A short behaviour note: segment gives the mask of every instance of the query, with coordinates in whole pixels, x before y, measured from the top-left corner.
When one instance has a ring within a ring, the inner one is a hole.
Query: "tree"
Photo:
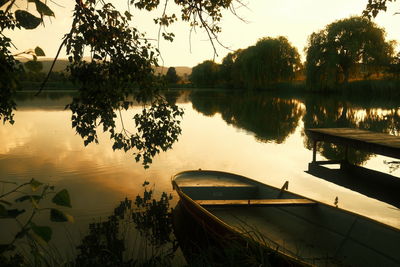
[[[251,46],[239,53],[233,67],[235,73],[236,73],[240,83],[247,88],[261,88],[266,87],[271,83],[291,80],[294,78],[295,72],[301,67],[300,58],[297,49],[290,44],[286,37],[281,36],[277,38],[266,37],[259,40],[255,46]]]
[[[399,79],[400,77],[400,52],[396,54],[397,55],[393,57],[387,70],[387,72],[393,76],[395,78]]]
[[[365,18],[359,17],[352,17],[350,18],[336,21],[326,26],[326,28],[316,33],[311,34],[306,50],[307,54],[306,63],[306,73],[308,85],[329,88],[340,82],[348,82],[351,75],[357,65],[361,65],[366,73],[376,72],[377,68],[384,66],[388,64],[393,53],[393,43],[385,41],[385,31],[372,22]]]
[[[217,85],[219,78],[219,65],[213,61],[209,60],[207,60],[203,62],[192,68],[192,72],[189,79],[193,83],[197,86],[200,87],[213,87]]]
[[[234,52],[230,53],[229,53],[223,58],[222,63],[220,66],[220,73],[219,75],[224,87],[235,87],[238,82],[237,80],[237,76],[234,70],[234,65],[239,55],[242,51],[242,49],[239,49]]]
[[[149,43],[145,35],[133,26],[132,11],[153,11],[161,5],[165,7],[162,15],[153,19],[160,28],[160,36],[169,41],[173,40],[174,35],[166,30],[168,26],[177,20],[178,16],[174,14],[167,14],[167,1],[137,0],[129,0],[126,12],[117,10],[111,3],[93,0],[76,0],[71,29],[63,38],[59,51],[65,46],[70,64],[68,68],[69,76],[78,89],[77,96],[65,107],[71,110],[72,126],[83,139],[85,145],[98,142],[97,133],[98,127],[108,132],[114,142],[113,149],[121,149],[134,152],[136,161],[141,161],[146,168],[151,162],[153,156],[170,148],[181,132],[179,121],[184,112],[174,104],[170,104],[159,94],[160,84],[154,76],[153,66],[158,66],[158,50]],[[11,52],[12,40],[6,36],[6,31],[22,29],[35,29],[48,17],[55,17],[54,13],[48,5],[50,2],[42,0],[24,0],[17,5],[16,0],[0,0],[0,119],[4,122],[14,123],[13,116],[16,105],[14,100],[16,92],[20,88],[17,72],[23,70]],[[179,8],[182,21],[190,23],[191,27],[200,27],[206,31],[213,46],[220,29],[217,22],[222,18],[222,10],[232,8],[232,0],[214,1],[174,1]],[[126,130],[120,113],[122,109],[128,109],[133,103],[131,96],[138,102],[145,104],[142,113],[134,116],[136,132],[132,133]],[[19,8],[33,5],[36,9],[35,13]],[[90,51],[90,60],[84,60],[84,51]],[[116,120],[121,120],[121,128],[117,127]]]
[[[169,67],[168,69],[165,77],[167,84],[176,84],[179,80],[179,78],[176,72],[176,69],[173,67]]]

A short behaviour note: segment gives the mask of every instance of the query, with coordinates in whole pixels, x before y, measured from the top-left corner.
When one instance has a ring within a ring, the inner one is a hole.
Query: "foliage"
[[[176,72],[176,69],[173,67],[169,67],[165,76],[165,80],[167,84],[175,84],[179,81],[179,77]]]
[[[66,108],[72,111],[72,126],[83,139],[85,146],[93,142],[98,143],[97,126],[110,133],[110,138],[114,141],[113,148],[133,152],[137,161],[141,160],[144,166],[148,167],[152,157],[161,150],[169,149],[177,139],[180,132],[179,120],[184,112],[174,104],[170,105],[158,92],[161,86],[153,73],[153,67],[157,65],[158,50],[149,43],[146,36],[133,26],[132,11],[154,11],[161,5],[160,1],[142,0],[129,0],[126,12],[120,12],[110,3],[87,0],[78,0],[75,5],[71,30],[64,36],[58,54],[65,45],[70,63],[68,70],[70,78],[78,88],[78,94]],[[39,17],[29,11],[20,9],[15,0],[0,2],[5,9],[0,11],[0,19],[1,35],[0,39],[1,85],[0,119],[13,123],[13,111],[17,108],[14,100],[16,91],[19,87],[16,74],[17,63],[10,52],[11,40],[3,35],[3,30],[15,30],[19,28],[34,29],[44,22],[44,18],[56,16],[45,0],[23,0],[28,3],[34,4]],[[180,10],[181,15],[167,14],[167,0],[162,15],[153,20],[160,28],[160,34],[165,40],[172,41],[174,37],[173,32],[167,32],[166,27],[177,21],[179,16],[183,22],[189,22],[192,28],[200,27],[206,31],[215,50],[214,43],[221,29],[218,24],[222,16],[222,11],[229,8],[233,11],[232,0],[221,1],[174,1]],[[142,114],[133,117],[137,133],[128,133],[120,116],[122,129],[118,129],[115,122],[122,109],[126,110],[133,105],[133,100],[143,104]],[[33,62],[27,63],[26,67],[37,73],[41,66],[34,58]],[[90,51],[90,60],[84,60],[84,51]],[[43,81],[39,94],[49,76]]]
[[[110,132],[110,138],[114,140],[113,149],[123,149],[125,152],[135,148],[136,161],[143,160],[143,166],[148,167],[153,156],[161,150],[165,151],[171,147],[173,142],[177,140],[180,130],[178,119],[184,112],[175,105],[170,105],[160,97],[153,99],[157,94],[158,86],[153,76],[152,65],[157,65],[156,56],[150,45],[136,29],[132,29],[128,23],[132,16],[128,13],[122,14],[115,10],[111,4],[104,5],[102,9],[95,9],[95,1],[90,1],[84,6],[76,5],[75,9],[73,26],[70,33],[64,36],[70,63],[68,69],[71,79],[78,87],[78,96],[67,106],[72,112],[72,126],[84,140],[84,144],[87,145],[92,142],[98,143],[97,127],[102,125],[102,130]],[[116,126],[117,113],[127,109],[135,103],[128,99],[132,93],[135,101],[146,103],[151,100],[151,108],[144,107],[141,114],[134,115],[134,122],[138,133],[131,133],[126,130],[121,115],[120,117],[122,128],[118,133]],[[86,47],[90,49],[93,61],[89,62],[83,61],[83,54]]]
[[[321,31],[311,34],[306,50],[307,54],[306,63],[306,69],[307,83],[310,87],[319,89],[332,88],[335,84],[343,82],[347,83],[351,77],[352,73],[357,72],[356,67],[359,66],[364,74],[365,78],[388,64],[393,53],[393,43],[385,41],[385,32],[374,23],[365,18],[359,17],[352,17],[350,18],[336,21],[328,25]]]
[[[285,37],[281,37],[275,38],[267,37],[259,40],[255,46],[251,46],[245,49],[240,49],[224,57],[221,64],[219,65],[211,61],[205,61],[192,69],[191,80],[197,87],[213,87],[217,86],[247,88],[251,89],[268,87],[272,83],[294,80],[295,72],[301,68],[300,58],[296,48],[291,45]]]
[[[142,198],[139,194],[135,200],[136,211],[132,213],[132,218],[138,230],[150,240],[152,245],[160,246],[166,243],[174,241],[171,239],[172,233],[172,221],[171,214],[172,210],[169,203],[172,198],[172,194],[168,195],[164,192],[162,193],[159,201],[153,200],[154,189],[147,190],[146,187]],[[150,183],[146,182],[143,184],[143,188]]]
[[[16,91],[19,87],[19,83],[18,79],[19,73],[23,72],[23,69],[18,60],[16,60],[10,51],[12,45],[12,40],[2,33],[6,30],[17,30],[22,28],[29,29],[35,29],[43,20],[43,16],[54,16],[54,14],[48,6],[39,0],[31,1],[27,1],[27,3],[31,2],[35,3],[36,10],[40,16],[40,19],[29,12],[21,9],[14,10],[15,7],[19,8],[16,4],[16,0],[6,1],[0,1],[0,119],[2,119],[4,123],[8,122],[12,124],[14,123],[13,116],[13,112],[16,108],[16,104],[14,100]],[[37,48],[28,53],[34,56],[34,61],[36,61],[36,56],[44,55],[43,49]],[[38,68],[38,62],[33,63],[29,63],[27,67],[33,67],[36,71]],[[26,53],[25,52],[18,54],[18,55]]]
[[[35,222],[35,218],[40,214],[49,213],[49,219],[53,222],[72,222],[74,217],[55,207],[71,207],[69,192],[65,189],[56,192],[55,187],[40,182],[32,178],[31,181],[18,185],[12,182],[0,181],[4,188],[11,184],[14,188],[7,188],[4,193],[0,196],[0,220],[7,221],[14,220],[15,224],[19,226],[19,230],[10,241],[0,245],[0,260],[5,264],[16,265],[22,265],[26,260],[16,249],[17,244],[27,243],[29,245],[33,259],[36,265],[46,261],[43,257],[43,248],[45,251],[47,243],[52,239],[52,227],[44,225],[39,225]],[[48,207],[48,204],[42,204],[52,195],[51,201],[54,207]]]
[[[392,58],[388,67],[386,71],[395,78],[397,78],[397,80],[400,76],[400,52],[393,57]]]
[[[207,60],[203,62],[192,68],[192,72],[189,78],[192,83],[199,87],[213,87],[218,83],[219,77],[219,65],[213,61],[209,60]]]
[[[387,9],[387,3],[390,2],[394,2],[397,0],[368,0],[368,3],[364,11],[363,12],[363,16],[368,17],[370,20],[372,17],[375,18],[377,16],[380,11],[386,11]]]
[[[13,112],[16,108],[16,104],[13,98],[15,95],[16,90],[18,86],[18,81],[16,73],[20,72],[22,70],[17,65],[18,61],[14,59],[10,51],[11,45],[12,45],[11,40],[2,34],[0,34],[0,120],[2,119],[4,123],[8,121],[12,124],[14,123],[13,116]],[[0,33],[2,33],[4,29],[11,29],[20,28],[19,23],[15,20],[14,20],[12,15],[0,9]],[[1,2],[0,7],[6,3]]]
[[[159,200],[154,199],[153,189],[147,190],[148,181],[143,184],[144,190],[143,196],[138,195],[133,205],[133,201],[126,198],[114,211],[105,222],[93,223],[89,225],[89,234],[83,238],[82,244],[78,246],[79,253],[73,265],[78,266],[159,266],[163,265],[171,267],[174,254],[177,248],[177,244],[172,232],[172,210],[169,203],[172,197],[163,192]],[[126,237],[124,233],[129,232],[133,232],[132,225],[149,241],[152,252],[147,259],[145,250],[149,249],[148,243],[141,244],[135,243],[136,248],[141,250],[139,255],[135,257],[128,255],[128,248],[126,244]]]
[[[248,48],[239,53],[233,67],[237,71],[234,73],[238,75],[240,84],[247,88],[262,88],[267,86],[271,83],[292,80],[294,77],[295,71],[299,70],[301,66],[300,59],[297,49],[290,44],[287,38],[281,36],[277,38],[266,37],[259,40],[256,45]]]
[[[236,69],[234,66],[236,60],[239,54],[244,50],[240,49],[239,49],[235,51],[227,54],[222,60],[222,62],[220,66],[220,70],[219,77],[221,80],[223,86],[226,87],[234,87],[238,81],[237,78],[239,73],[235,73]]]

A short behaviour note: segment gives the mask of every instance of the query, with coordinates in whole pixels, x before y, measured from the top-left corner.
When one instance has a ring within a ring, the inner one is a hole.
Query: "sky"
[[[304,48],[307,44],[308,37],[311,33],[321,30],[327,25],[339,19],[347,18],[354,15],[360,15],[367,4],[367,0],[248,0],[246,7],[237,8],[236,12],[245,22],[228,11],[223,11],[223,18],[220,24],[222,31],[219,35],[219,40],[226,48],[217,45],[218,56],[214,60],[221,63],[222,58],[232,51],[254,45],[259,38],[283,36],[287,37],[291,44],[296,47],[304,60]],[[159,46],[162,58],[160,64],[166,66],[187,66],[192,67],[204,61],[214,58],[213,49],[203,29],[198,29],[190,35],[190,28],[187,23],[178,21],[169,28],[176,36],[173,43],[163,40],[159,42],[153,41],[155,46]],[[6,32],[7,36],[11,37],[17,49],[21,51],[39,46],[45,51],[47,57],[51,58],[55,56],[64,34],[68,32],[72,22],[72,11],[74,1],[70,0],[63,4],[60,0],[54,0],[60,7],[48,0],[49,5],[55,13],[56,18],[45,19],[45,27],[40,26],[34,30],[18,30],[11,32]],[[387,12],[380,13],[374,21],[381,27],[385,28],[387,35],[387,40],[398,40],[400,45],[400,15],[394,15],[395,12],[400,11],[400,0],[396,3],[389,3]],[[150,13],[146,11],[134,12],[133,24],[140,30],[146,32],[148,38],[157,40],[158,27],[153,22],[153,18],[161,14],[163,10],[157,10]],[[112,1],[121,10],[126,10],[126,1]],[[173,1],[169,0],[169,13],[179,12],[174,5]],[[64,50],[59,57],[63,58],[67,57]],[[29,10],[34,11],[34,6],[28,6]]]

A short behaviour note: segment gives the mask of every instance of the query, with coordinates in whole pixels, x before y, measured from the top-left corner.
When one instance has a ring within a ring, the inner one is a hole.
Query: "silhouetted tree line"
[[[24,63],[19,63],[16,73],[18,77],[19,81],[26,82],[42,82],[48,74],[47,72],[43,71],[43,63],[37,60],[36,55],[33,59],[28,61]],[[49,75],[48,82],[67,82],[69,78],[65,71],[52,71]]]
[[[280,82],[290,82],[296,79],[302,79],[303,72],[305,75],[307,88],[314,90],[322,90],[331,89],[340,84],[346,84],[351,80],[356,80],[376,78],[383,74],[387,77],[399,78],[400,74],[400,54],[394,55],[394,41],[385,41],[385,30],[380,28],[373,22],[364,17],[352,17],[333,22],[320,31],[310,34],[306,49],[306,61],[303,69],[297,49],[291,45],[287,38],[281,36],[277,38],[266,37],[261,39],[253,46],[230,53],[223,59],[221,64],[208,60],[194,67],[190,79],[193,84],[199,87],[220,87],[253,89],[258,88],[267,88],[272,84]]]
[[[200,87],[223,87],[250,88],[252,89],[265,87],[273,83],[293,80],[296,74],[301,68],[300,56],[296,48],[291,45],[285,36],[276,38],[267,37],[261,39],[253,46],[230,53],[222,60],[222,64],[218,64],[212,61],[208,60],[194,67],[190,78],[191,82]]]
[[[394,42],[389,42],[385,41],[385,31],[366,18],[360,17],[352,17],[345,19],[336,21],[326,26],[323,30],[311,34],[306,49],[307,54],[306,63],[306,74],[307,84],[309,88],[321,90],[330,89],[339,84],[346,83],[351,79],[365,79],[369,78],[374,74],[378,75],[383,72],[396,71],[391,65],[396,64],[393,55],[393,50]]]

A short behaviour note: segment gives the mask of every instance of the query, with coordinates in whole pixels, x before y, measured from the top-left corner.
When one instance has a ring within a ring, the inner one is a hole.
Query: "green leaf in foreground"
[[[9,206],[13,205],[9,202],[5,200],[0,199],[0,203],[2,203],[8,206]]]
[[[41,199],[42,197],[39,195],[26,195],[21,197],[20,197],[15,200],[15,202],[23,202],[27,200],[33,201],[37,201]]]
[[[42,49],[38,46],[37,46],[34,51],[35,51],[36,56],[45,56],[45,54],[43,50],[44,49]]]
[[[10,1],[8,0],[0,0],[0,7],[4,5],[8,2]]]
[[[25,237],[29,230],[29,228],[22,228],[24,229],[20,229],[22,230],[18,232],[15,236],[16,239],[20,239],[24,237]]]
[[[50,214],[50,220],[54,222],[73,222],[74,220],[72,216],[65,213],[59,210],[55,209],[51,209]]]
[[[10,209],[8,210],[7,211],[7,216],[5,217],[10,218],[15,218],[19,216],[21,214],[25,212],[25,211],[23,208],[22,210],[16,209]]]
[[[16,11],[15,12],[15,17],[16,19],[23,28],[28,29],[34,29],[40,24],[42,20],[41,19],[36,17],[28,12],[24,10],[18,10]]]
[[[50,227],[46,226],[38,226],[32,222],[30,224],[31,228],[34,233],[45,241],[48,242],[51,240],[52,234],[52,230]]]
[[[60,191],[53,197],[52,202],[60,206],[71,207],[70,197],[68,191],[65,189],[64,189]]]
[[[45,16],[55,16],[54,12],[44,3],[39,0],[34,0],[36,7],[38,13]]]

